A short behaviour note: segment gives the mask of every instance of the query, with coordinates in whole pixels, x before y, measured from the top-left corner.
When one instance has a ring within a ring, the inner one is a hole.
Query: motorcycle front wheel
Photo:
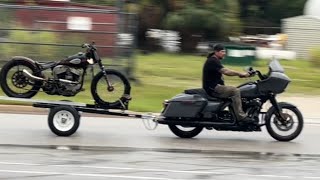
[[[23,98],[30,98],[36,95],[41,87],[41,82],[39,81],[35,81],[29,78],[25,75],[24,76],[23,70],[27,70],[30,74],[37,76],[37,68],[31,63],[27,61],[23,60],[11,60],[3,66],[0,73],[1,81],[1,87],[3,91],[6,95],[10,97]]]
[[[275,107],[268,110],[265,121],[267,130],[270,135],[275,139],[279,141],[290,141],[294,139],[299,136],[303,128],[304,120],[303,122],[303,117],[299,109],[289,104],[285,103],[280,103],[279,106],[280,106],[282,115],[285,118],[280,120],[276,115]]]
[[[169,129],[177,136],[181,138],[192,138],[196,136],[202,132],[203,128],[204,127],[194,127],[186,128],[181,126],[175,125],[168,125]]]
[[[103,72],[99,72],[93,79],[91,85],[91,92],[93,97],[95,101],[99,106],[112,109],[113,108],[118,108],[123,106],[122,104],[130,94],[130,90],[131,90],[130,84],[128,80],[124,75],[119,72],[115,70],[105,70],[107,78],[105,78],[105,76]],[[108,81],[111,86],[108,86],[107,81]]]

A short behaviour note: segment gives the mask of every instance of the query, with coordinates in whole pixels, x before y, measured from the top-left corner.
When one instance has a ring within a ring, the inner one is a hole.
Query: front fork
[[[104,65],[103,66],[101,59],[100,61],[99,59],[98,64],[102,72],[107,83],[107,90],[110,92],[114,90],[114,87],[113,87],[108,79],[106,71]]]
[[[276,109],[275,114],[280,121],[280,122],[284,123],[286,120],[286,119],[283,114],[281,108],[278,104],[277,99],[276,101],[276,96],[273,94],[271,94],[269,98],[270,101],[272,105],[275,109],[275,111]]]

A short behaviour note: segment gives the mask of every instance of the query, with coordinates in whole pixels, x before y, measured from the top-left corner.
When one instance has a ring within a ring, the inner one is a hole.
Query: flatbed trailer
[[[69,101],[58,101],[40,100],[32,99],[14,98],[10,97],[0,96],[0,100],[1,100],[32,103],[32,106],[36,108],[44,108],[49,109],[48,120],[48,125],[51,131],[55,134],[59,136],[69,136],[73,134],[78,130],[80,123],[81,114],[80,112],[109,115],[126,117],[141,118],[145,120],[150,120],[155,119],[155,116],[147,114],[143,114],[145,115],[134,113],[130,113],[125,110],[119,109],[107,109],[99,108],[95,105],[75,102]],[[150,125],[148,125],[147,129],[151,129]]]

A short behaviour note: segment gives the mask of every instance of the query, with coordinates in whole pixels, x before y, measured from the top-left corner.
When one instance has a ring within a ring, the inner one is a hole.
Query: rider
[[[226,53],[225,47],[221,44],[216,44],[213,49],[214,51],[207,56],[207,59],[203,67],[203,74],[202,81],[203,87],[207,93],[211,96],[222,98],[226,98],[231,97],[233,102],[232,106],[239,122],[249,122],[253,121],[251,118],[247,117],[246,113],[244,113],[242,107],[240,91],[238,88],[231,86],[226,86],[223,79],[222,75],[233,76],[237,76],[241,78],[249,77],[251,74],[243,72],[238,72],[224,67],[221,63],[221,61],[224,57]]]

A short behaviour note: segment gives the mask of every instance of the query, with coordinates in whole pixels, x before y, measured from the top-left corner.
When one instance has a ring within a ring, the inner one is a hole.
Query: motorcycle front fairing
[[[291,81],[289,77],[286,75],[284,70],[278,60],[272,60],[269,64],[269,71],[266,78],[258,81],[257,82],[258,89],[261,94],[266,94],[270,93],[279,94],[283,92],[284,92],[288,85]]]
[[[284,92],[288,85],[291,81],[289,77],[283,73],[277,72],[271,72],[268,78],[260,81],[257,83],[259,91],[264,94],[272,92],[272,93],[277,94]]]
[[[257,98],[261,96],[265,96],[269,94],[270,93],[278,94],[283,92],[291,81],[289,77],[284,73],[284,70],[278,60],[272,60],[269,64],[269,71],[267,75],[264,75],[264,79],[258,80],[254,82],[248,82],[238,86],[241,92],[241,96],[247,98]]]

